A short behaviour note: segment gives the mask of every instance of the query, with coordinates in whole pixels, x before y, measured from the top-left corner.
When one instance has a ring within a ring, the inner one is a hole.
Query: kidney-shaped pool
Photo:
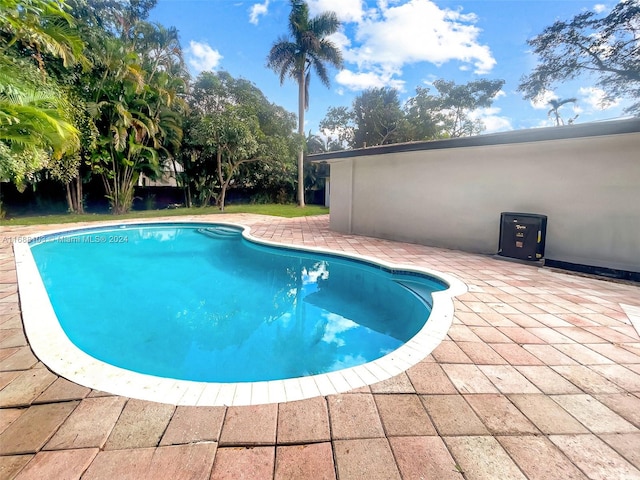
[[[460,283],[441,274],[327,252],[305,250],[254,241],[243,227],[227,224],[180,223],[121,224],[35,236],[26,245],[15,244],[25,329],[32,347],[41,360],[57,373],[83,385],[123,395],[180,404],[203,405],[236,405],[281,401],[339,392],[389,378],[424,358],[444,337],[453,317],[451,295],[464,289]]]

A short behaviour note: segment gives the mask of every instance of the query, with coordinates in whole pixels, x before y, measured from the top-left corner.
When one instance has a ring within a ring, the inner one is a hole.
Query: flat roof
[[[566,139],[640,132],[640,117],[561,126],[525,129],[465,137],[428,141],[401,143],[308,155],[309,159],[314,162],[321,162],[361,156],[415,151],[511,144]]]

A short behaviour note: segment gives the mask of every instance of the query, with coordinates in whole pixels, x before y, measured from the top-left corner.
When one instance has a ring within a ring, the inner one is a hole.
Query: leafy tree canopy
[[[45,74],[43,55],[56,56],[68,67],[82,56],[82,42],[74,31],[72,17],[66,12],[64,3],[44,0],[0,0],[0,175],[4,179],[10,179],[21,189],[37,170],[41,170],[52,160],[58,160],[66,153],[76,151],[79,146],[79,132],[71,122],[71,108],[64,91]]]
[[[280,172],[285,165],[291,166],[297,146],[293,132],[295,117],[281,107],[270,103],[259,89],[251,81],[233,78],[228,72],[202,72],[196,80],[189,96],[191,112],[187,126],[187,140],[179,158],[186,172],[191,176],[201,204],[206,206],[212,197],[216,197],[216,202],[220,208],[224,208],[226,192],[232,182],[247,185],[252,181],[266,184],[273,180],[270,174]],[[241,169],[245,172],[244,181],[236,175]],[[287,174],[291,174],[290,168],[284,168]]]
[[[376,88],[367,90],[354,99],[353,106],[353,113],[357,127],[354,137],[354,144],[359,145],[381,145],[400,142],[404,140],[403,131],[405,126],[404,117],[397,90],[390,88]]]
[[[523,92],[526,99],[535,99],[557,83],[571,80],[585,76],[594,76],[597,80],[596,84],[607,94],[602,102],[607,103],[623,96],[633,101],[632,105],[625,109],[625,113],[640,115],[640,27],[640,0],[622,0],[606,15],[602,17],[591,11],[578,14],[569,21],[558,21],[527,42],[539,58],[539,63],[532,73],[522,78],[518,90]]]
[[[484,125],[481,120],[472,118],[471,113],[478,109],[490,107],[503,86],[505,80],[490,80],[484,79],[473,81],[460,85],[454,84],[456,82],[440,79],[433,82],[438,95],[431,95],[428,88],[420,87],[416,88],[416,96],[408,100],[408,115],[410,123],[416,129],[413,136],[415,140],[426,140],[432,138],[452,138],[480,134],[484,129]]]
[[[137,37],[137,28],[141,22],[147,19],[151,10],[157,5],[157,0],[67,0],[73,11],[73,15],[89,27],[97,29],[119,38],[130,41]]]
[[[453,81],[437,80],[433,83],[437,93],[433,95],[428,87],[417,87],[415,96],[410,98],[402,106],[397,90],[389,88],[370,89],[357,96],[353,101],[352,108],[342,107],[331,107],[319,127],[345,145],[353,148],[411,141],[417,141],[475,135],[484,129],[483,121],[473,118],[472,111],[491,106],[504,84],[504,80],[490,80],[482,79],[458,86]]]
[[[74,22],[64,1],[50,0],[0,0],[0,51],[7,53],[8,48],[18,45],[31,51],[33,56],[38,62],[40,69],[44,71],[43,54],[48,54],[61,59],[65,66],[69,66],[82,59],[82,53],[84,45],[74,28]]]
[[[84,100],[89,118],[95,128],[96,138],[94,149],[83,151],[85,163],[91,165],[91,172],[102,178],[107,198],[114,213],[126,212],[132,207],[134,189],[141,174],[154,179],[161,175],[180,147],[182,139],[182,119],[186,105],[181,97],[185,92],[188,79],[176,30],[144,21],[156,0],[102,0],[98,1],[70,0],[72,4],[89,44],[92,68],[78,76],[74,86],[77,96]]]
[[[302,88],[304,109],[308,108],[308,90],[311,69],[314,70],[324,85],[329,86],[330,82],[326,66],[327,62],[337,68],[342,68],[342,53],[328,37],[338,31],[340,23],[335,12],[325,12],[316,17],[310,18],[308,5],[305,1],[297,0],[291,0],[292,9],[289,18],[290,38],[282,37],[272,46],[268,58],[268,67],[279,73],[281,84],[288,75],[295,80]]]

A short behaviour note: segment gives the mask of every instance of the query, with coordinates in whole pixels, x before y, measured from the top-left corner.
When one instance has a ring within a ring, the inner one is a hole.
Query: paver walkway
[[[469,292],[455,300],[456,317],[446,340],[419,364],[387,381],[343,394],[290,403],[243,407],[180,407],[119,397],[81,387],[55,375],[34,357],[23,334],[11,241],[36,229],[15,227],[0,230],[0,479],[272,479],[491,479],[640,479],[640,339],[630,320],[640,321],[640,286],[582,277],[461,252],[329,232],[327,216],[291,219],[242,215],[208,217],[251,225],[253,235],[279,242],[317,246],[358,253],[404,264],[416,264],[453,274],[468,285]]]

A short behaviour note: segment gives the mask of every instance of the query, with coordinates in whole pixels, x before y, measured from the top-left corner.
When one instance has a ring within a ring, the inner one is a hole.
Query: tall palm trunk
[[[304,127],[304,120],[306,103],[305,94],[306,89],[305,80],[305,71],[303,67],[300,71],[298,80],[299,90],[298,94],[299,98],[298,104],[298,133],[302,138],[305,134]],[[304,145],[301,143],[298,153],[298,203],[300,207],[305,207],[304,169]]]
[[[268,58],[268,66],[280,74],[280,84],[284,82],[285,77],[289,76],[297,81],[299,90],[298,95],[298,132],[300,136],[301,145],[298,155],[298,202],[301,207],[305,207],[304,170],[304,145],[302,141],[305,137],[304,126],[304,112],[308,105],[308,76],[312,67],[316,72],[325,86],[330,87],[330,81],[324,63],[326,62],[338,68],[342,68],[342,56],[337,46],[326,38],[338,31],[340,26],[337,16],[334,12],[326,12],[315,18],[309,18],[309,8],[305,0],[290,0],[292,8],[289,18],[289,24],[292,40],[281,39],[272,46]]]

